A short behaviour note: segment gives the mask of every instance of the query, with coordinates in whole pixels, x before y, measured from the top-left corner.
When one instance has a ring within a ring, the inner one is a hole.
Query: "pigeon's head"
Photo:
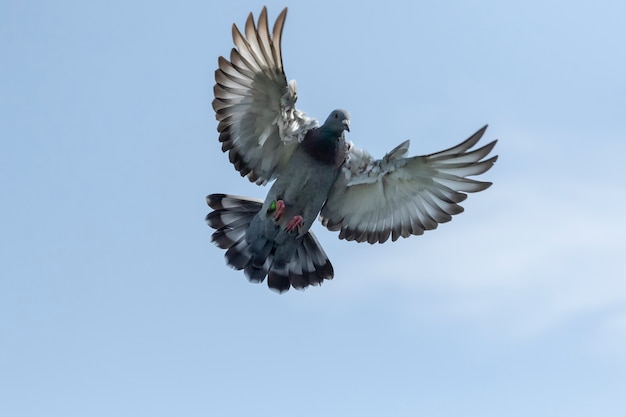
[[[350,131],[350,118],[349,114],[347,110],[338,109],[332,111],[324,123],[324,126],[329,129],[337,132]]]

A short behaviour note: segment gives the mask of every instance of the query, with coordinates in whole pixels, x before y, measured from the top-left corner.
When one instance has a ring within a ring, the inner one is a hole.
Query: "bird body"
[[[267,194],[263,208],[267,210],[272,202],[281,200],[285,202],[284,214],[277,221],[278,225],[286,227],[288,222],[293,216],[302,215],[304,222],[301,228],[302,232],[308,231],[319,213],[326,199],[331,187],[335,181],[345,160],[347,153],[343,129],[337,128],[333,129],[323,125],[308,131],[303,141],[295,150],[292,156],[280,175],[276,180]]]
[[[464,210],[458,203],[468,196],[464,193],[484,190],[492,184],[467,177],[484,173],[495,163],[497,156],[484,159],[495,146],[495,141],[475,150],[470,150],[484,134],[486,126],[457,146],[433,154],[406,158],[409,142],[403,142],[378,161],[346,140],[344,131],[349,131],[350,121],[348,111],[333,110],[322,125],[295,108],[297,89],[294,81],[287,83],[283,68],[280,44],[287,8],[280,14],[270,34],[265,7],[256,26],[251,14],[246,22],[245,36],[233,25],[233,37],[236,47],[231,52],[230,60],[219,57],[213,105],[216,115],[222,148],[241,175],[261,185],[275,179],[264,201],[224,194],[211,194],[207,198],[208,205],[215,210],[207,215],[207,222],[214,228],[213,241],[226,251],[226,261],[232,268],[243,270],[251,282],[262,282],[267,276],[269,288],[282,292],[292,287],[300,289],[333,278],[334,272],[331,263],[310,229],[317,217],[330,230],[340,231],[339,238],[361,242],[378,243],[419,234],[434,228]]]

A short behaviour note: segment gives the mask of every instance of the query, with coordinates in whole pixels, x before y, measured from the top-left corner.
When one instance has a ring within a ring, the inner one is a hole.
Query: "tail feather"
[[[244,269],[244,272],[249,281],[256,283],[260,283],[264,280],[268,273],[270,266],[271,260],[269,257],[261,266],[257,266],[252,263]]]
[[[215,210],[224,209],[243,209],[247,208],[257,213],[263,203],[263,200],[247,197],[223,194],[212,194],[207,196],[207,204]]]
[[[227,250],[225,255],[227,262],[227,264],[238,270],[241,270],[245,268],[251,263],[252,257],[248,249],[249,245],[244,236],[244,237],[237,242]]]
[[[228,249],[234,245],[242,239],[245,239],[246,228],[233,229],[229,229],[225,228],[215,232],[212,236],[212,240],[219,248],[224,249]]]
[[[334,275],[334,270],[330,261],[315,236],[312,233],[304,237],[303,242],[304,252],[307,253],[314,268],[315,274],[309,274],[309,285],[320,285],[324,279],[332,279]],[[313,272],[313,268],[308,271]]]
[[[291,276],[288,265],[283,265],[285,266],[276,269],[272,268],[268,274],[268,287],[280,293],[285,292],[290,289],[290,276]]]
[[[207,197],[207,204],[215,210],[206,216],[206,220],[210,227],[216,229],[212,236],[212,241],[219,247],[226,250],[225,256],[227,264],[236,269],[243,270],[247,278],[252,282],[261,282],[268,276],[268,286],[272,289],[282,293],[293,287],[297,289],[303,289],[311,285],[320,285],[324,280],[333,278],[333,268],[326,254],[313,234],[309,231],[302,239],[300,244],[291,260],[283,265],[275,265],[272,260],[277,247],[269,240],[256,240],[250,243],[246,239],[246,232],[251,221],[261,208],[263,203],[261,200],[224,194],[212,194]]]
[[[240,242],[245,235],[248,226],[252,219],[260,209],[262,205],[262,201],[254,199],[226,195],[224,194],[213,194],[206,197],[209,206],[215,210],[206,216],[206,220],[210,227],[216,229],[212,236],[212,241],[219,247],[223,249],[228,249]]]

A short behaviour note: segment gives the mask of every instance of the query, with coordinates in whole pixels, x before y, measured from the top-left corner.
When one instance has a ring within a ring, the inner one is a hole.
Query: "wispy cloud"
[[[419,300],[428,293],[429,303],[409,303],[408,309],[419,315],[427,314],[431,317],[433,308],[441,320],[466,320],[512,338],[534,338],[584,317],[593,317],[598,334],[606,334],[614,329],[622,329],[623,311],[616,307],[626,305],[626,282],[623,278],[622,258],[626,252],[626,223],[618,219],[626,210],[626,195],[617,192],[620,186],[616,181],[599,183],[574,177],[568,182],[539,173],[522,181],[501,179],[497,187],[468,200],[468,212],[437,230],[421,237],[384,245],[359,247],[344,242],[332,243],[328,249],[339,273],[350,275],[339,279],[360,287],[356,293],[346,286],[341,297],[359,296],[369,288],[391,285],[403,288]]]

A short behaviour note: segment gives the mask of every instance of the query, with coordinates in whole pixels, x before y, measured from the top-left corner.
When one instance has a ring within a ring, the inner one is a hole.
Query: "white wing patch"
[[[381,180],[387,174],[403,165],[405,161],[402,157],[407,154],[410,141],[405,141],[388,153],[380,160],[376,160],[365,150],[357,148],[350,141],[348,156],[342,170],[347,180],[347,186],[351,186],[361,184],[370,184]]]

